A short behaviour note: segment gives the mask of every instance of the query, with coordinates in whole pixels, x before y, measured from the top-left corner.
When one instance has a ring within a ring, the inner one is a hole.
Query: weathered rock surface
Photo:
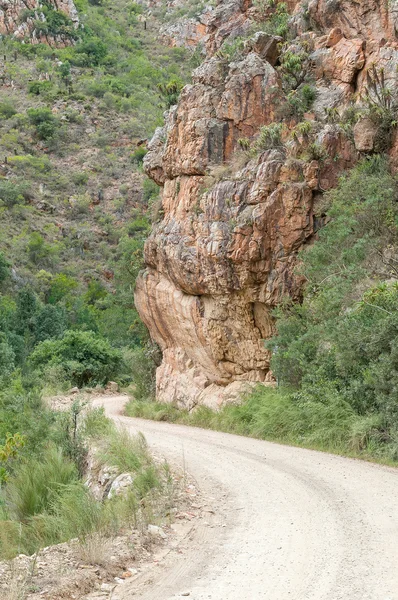
[[[5,35],[13,34],[16,38],[21,39],[28,38],[31,43],[48,42],[63,45],[70,43],[70,39],[61,35],[54,37],[46,37],[38,33],[35,26],[35,20],[45,22],[45,16],[42,10],[44,4],[39,0],[0,0],[0,34]],[[48,4],[52,6],[56,10],[60,11],[70,18],[75,28],[79,27],[79,19],[77,10],[73,0],[49,0]],[[25,18],[26,11],[35,11],[34,17]]]
[[[311,114],[304,115],[312,134],[295,129],[297,119],[280,113],[284,105],[283,84],[278,64],[280,48],[275,38],[261,31],[246,41],[239,56],[230,61],[218,50],[224,40],[247,28],[251,12],[249,3],[237,0],[218,4],[207,24],[206,39],[208,58],[193,74],[193,83],[184,88],[177,106],[169,111],[164,128],[157,130],[144,162],[147,173],[163,187],[163,219],[154,228],[145,248],[146,270],[137,282],[136,305],[154,340],[163,350],[163,361],[157,372],[158,400],[177,403],[190,409],[199,403],[217,407],[227,401],[236,401],[242,391],[257,382],[271,382],[270,357],[263,343],[275,332],[271,311],[285,295],[299,299],[302,281],[295,271],[298,250],[314,236],[323,218],[317,214],[318,201],[325,191],[335,186],[341,173],[355,164],[362,152],[372,152],[376,133],[361,120],[350,132],[328,117],[328,112],[339,115],[354,102],[360,103],[367,84],[366,72],[375,63],[383,67],[385,82],[393,94],[398,92],[396,69],[398,62],[395,28],[397,14],[396,1],[387,10],[384,1],[368,0],[360,3],[313,0],[304,12],[304,2],[288,3],[293,12],[292,23],[308,49],[317,96]],[[262,126],[281,120],[285,118],[283,138],[275,147],[251,156],[239,153],[240,139],[255,140]]]

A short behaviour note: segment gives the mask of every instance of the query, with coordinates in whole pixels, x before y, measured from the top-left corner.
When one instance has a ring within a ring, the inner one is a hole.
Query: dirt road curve
[[[126,400],[123,396],[103,399],[107,413],[133,431],[142,431],[151,445],[172,461],[184,462],[187,469],[196,479],[206,495],[214,498],[215,516],[196,525],[191,540],[180,554],[174,551],[164,565],[154,570],[146,584],[139,588],[124,587],[122,599],[165,600],[180,598],[187,592],[191,600],[398,600],[398,470],[315,452],[188,427],[118,417]]]

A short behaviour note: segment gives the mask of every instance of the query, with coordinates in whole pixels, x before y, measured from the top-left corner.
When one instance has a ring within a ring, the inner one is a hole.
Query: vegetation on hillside
[[[176,99],[190,68],[185,50],[166,48],[158,40],[159,19],[150,18],[144,26],[143,6],[126,0],[76,1],[81,25],[77,31],[66,17],[44,1],[45,21],[34,22],[36,32],[48,39],[48,44],[32,44],[9,37],[0,39],[0,53],[5,59],[0,74],[0,540],[0,558],[9,557],[78,536],[83,541],[95,531],[106,534],[141,518],[143,510],[151,510],[151,498],[161,486],[162,473],[154,466],[142,441],[120,436],[100,413],[82,413],[78,405],[63,415],[48,408],[41,397],[77,386],[94,388],[115,379],[121,385],[131,384],[135,364],[142,364],[144,353],[155,353],[135,309],[133,297],[135,279],[142,265],[143,244],[151,225],[152,206],[158,201],[158,187],[142,174],[145,141],[162,122],[164,110]],[[87,452],[93,437],[100,435],[101,460],[134,474],[134,485],[127,498],[96,502],[83,483]],[[57,48],[54,35],[74,43]],[[21,19],[36,18],[28,10]]]

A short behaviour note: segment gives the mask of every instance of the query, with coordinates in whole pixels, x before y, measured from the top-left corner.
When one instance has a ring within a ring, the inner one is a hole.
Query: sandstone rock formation
[[[153,229],[145,248],[146,269],[136,284],[136,305],[151,334],[163,351],[163,361],[157,372],[157,399],[191,408],[200,403],[215,407],[237,398],[247,385],[272,379],[269,369],[270,356],[263,343],[274,331],[272,311],[285,295],[299,299],[302,280],[295,270],[298,250],[312,239],[323,220],[317,208],[323,193],[336,185],[340,173],[354,165],[362,152],[373,151],[375,133],[365,135],[362,120],[352,129],[339,123],[339,118],[350,105],[362,106],[368,83],[365,74],[375,62],[382,66],[386,84],[394,95],[397,91],[398,48],[395,35],[397,3],[369,0],[358,3],[333,0],[313,0],[309,3],[290,2],[292,30],[300,37],[289,44],[293,54],[305,46],[317,95],[311,111],[300,118],[286,110],[286,93],[277,41],[265,32],[249,36],[238,55],[228,59],[219,51],[224,40],[247,31],[252,9],[247,1],[219,2],[207,24],[205,39],[208,57],[193,75],[193,83],[183,89],[178,105],[169,111],[164,128],[157,129],[144,162],[146,171],[163,189],[163,219]],[[257,153],[238,150],[255,145],[262,127],[284,120],[281,138],[269,147],[257,147]]]
[[[0,0],[0,35],[13,35],[19,39],[23,39],[28,38],[31,43],[48,42],[58,45],[67,45],[71,41],[65,35],[45,36],[36,30],[35,21],[40,21],[45,22],[45,16],[43,12],[43,2],[40,0]],[[54,9],[63,13],[70,19],[76,29],[79,27],[79,20],[78,13],[73,0],[50,0],[46,3],[54,8]],[[34,12],[34,16],[26,16],[28,11]]]

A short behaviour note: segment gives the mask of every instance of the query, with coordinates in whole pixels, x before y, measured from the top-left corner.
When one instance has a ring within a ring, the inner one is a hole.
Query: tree
[[[47,340],[40,343],[35,349],[30,357],[30,361],[33,366],[41,370],[50,365],[61,366],[69,380],[80,387],[91,384],[105,384],[109,379],[117,377],[122,365],[122,356],[120,351],[113,349],[108,341],[89,331],[70,331],[66,332],[63,338],[58,340]]]

